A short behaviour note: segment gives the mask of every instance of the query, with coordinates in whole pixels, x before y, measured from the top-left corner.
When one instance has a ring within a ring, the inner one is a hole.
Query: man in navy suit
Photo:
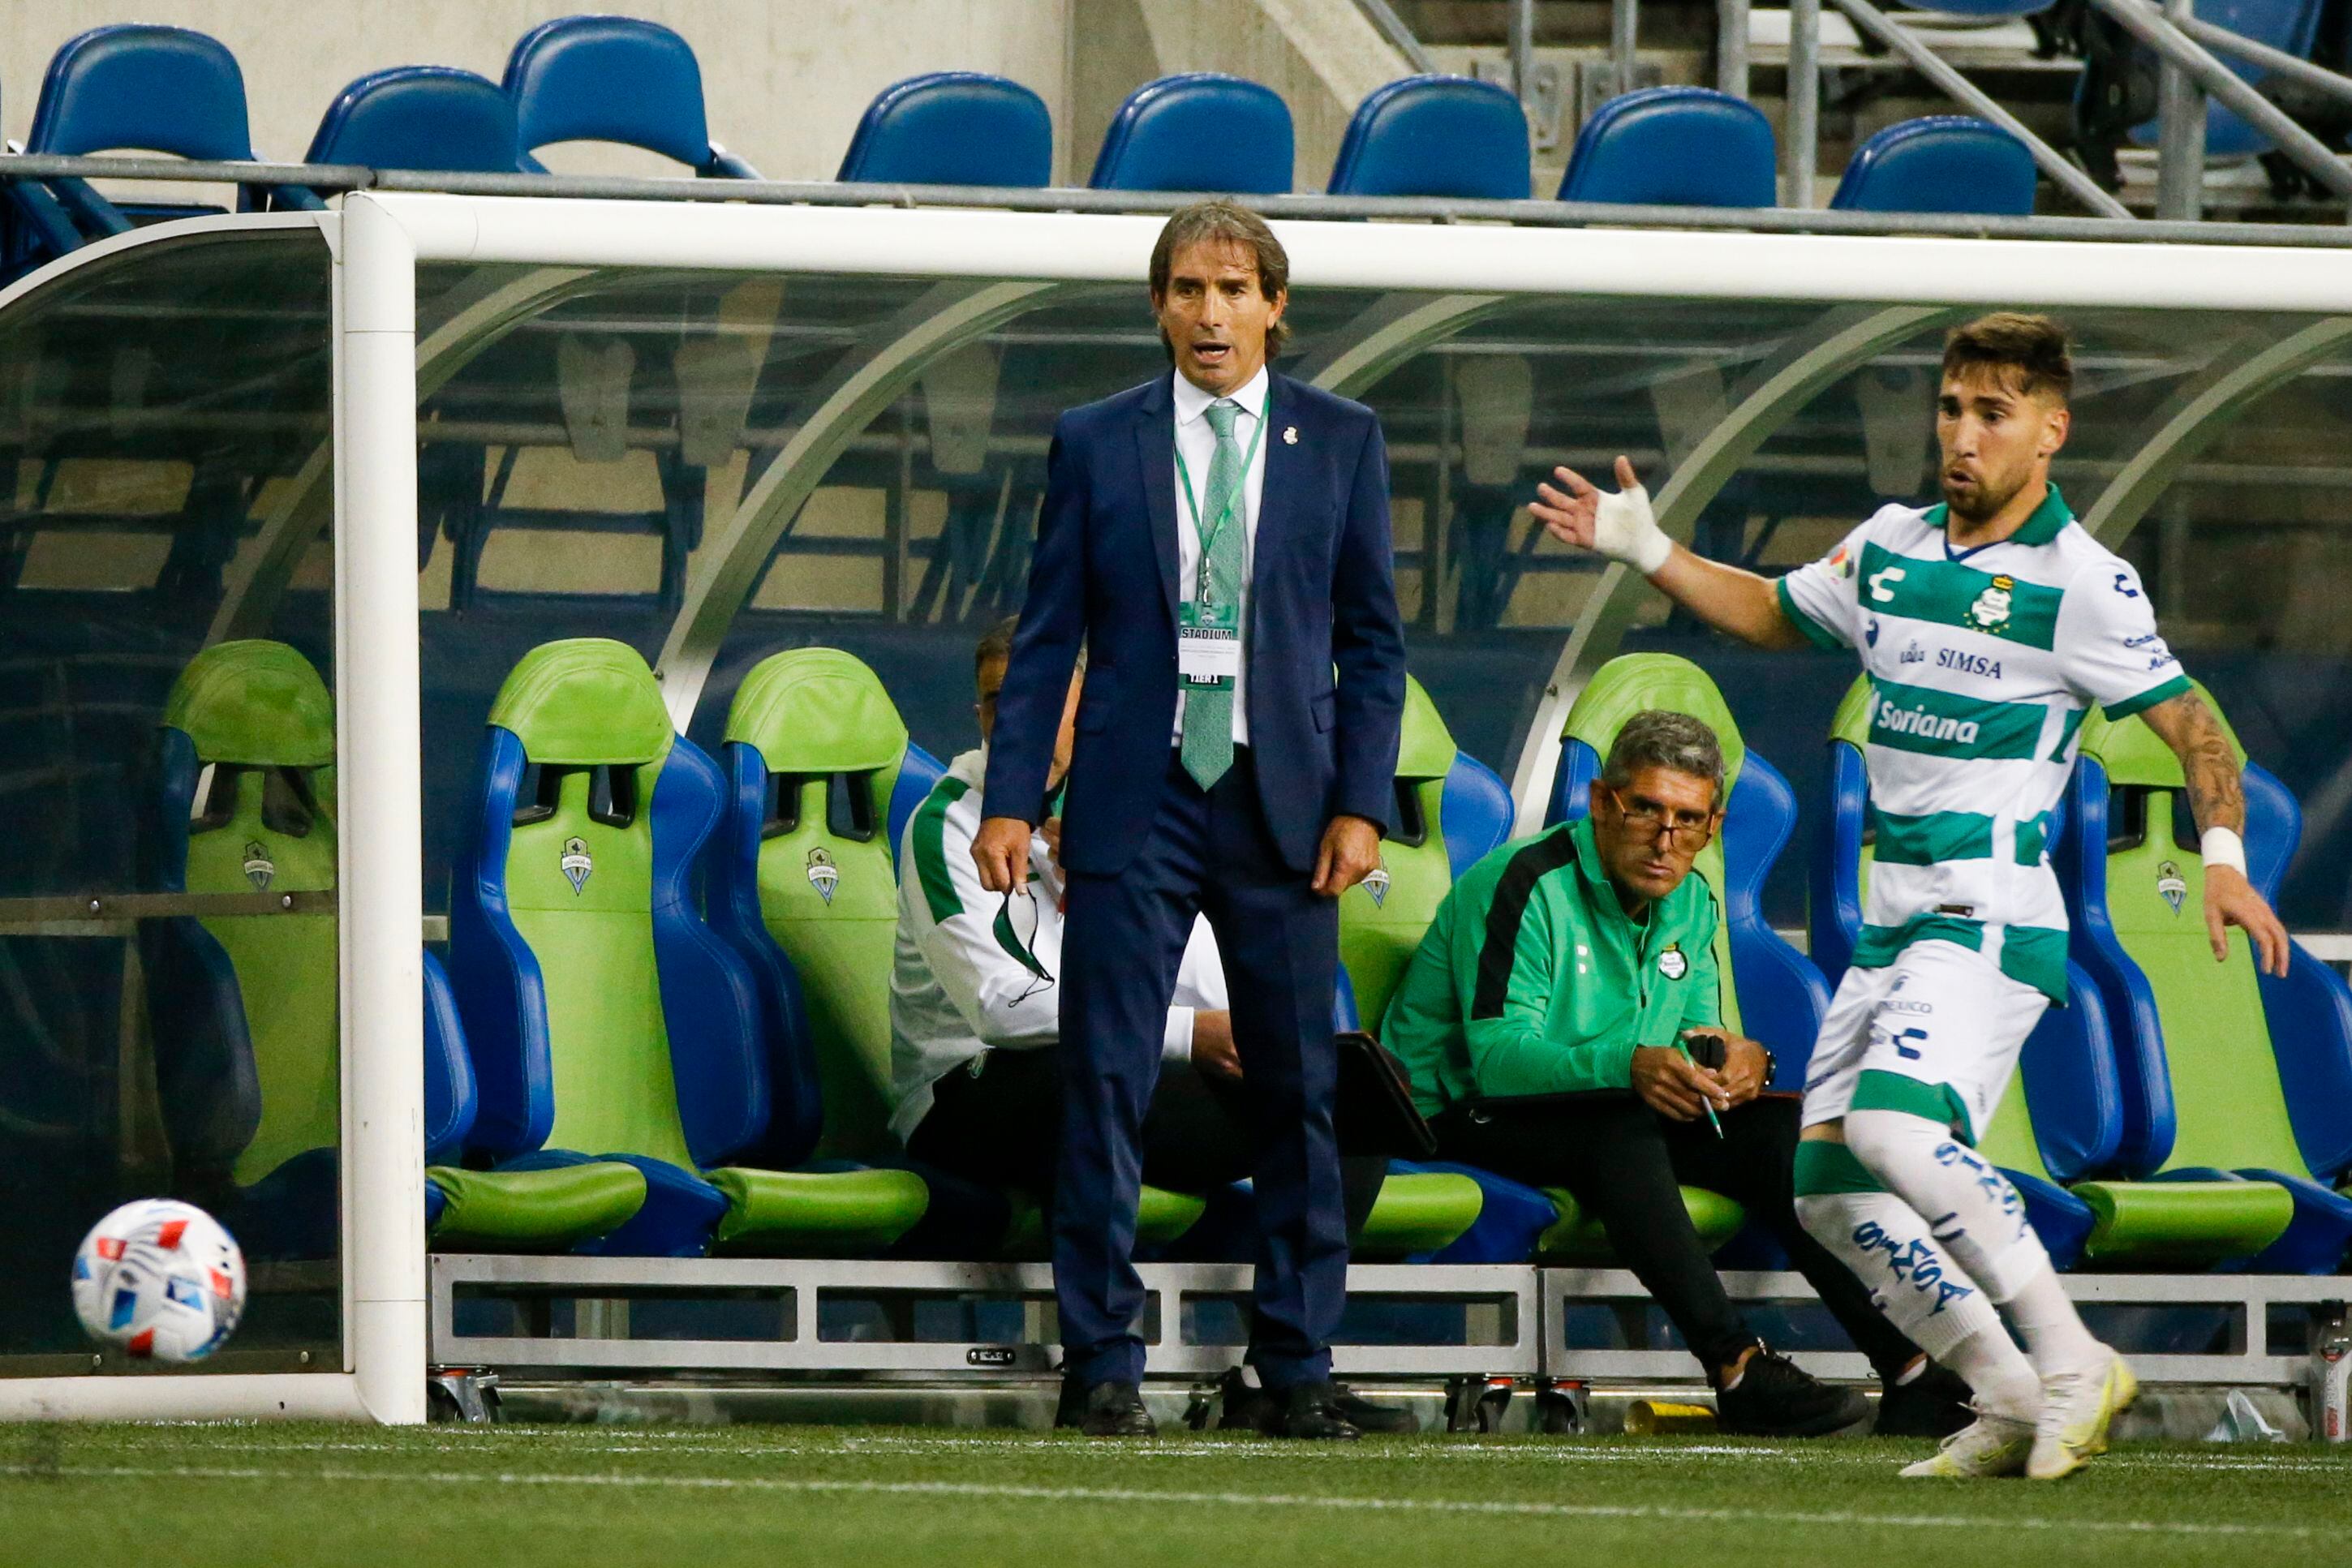
[[[1371,411],[1267,370],[1285,333],[1288,259],[1266,224],[1236,205],[1212,201],[1173,214],[1150,257],[1150,299],[1174,372],[1061,416],[1055,434],[1027,597],[1000,695],[984,790],[990,810],[971,850],[985,889],[1018,898],[1072,672],[1082,645],[1088,660],[1062,815],[1061,862],[1068,877],[1061,998],[1064,1117],[1054,1217],[1054,1264],[1068,1391],[1085,1390],[1083,1429],[1098,1436],[1150,1436],[1142,1398],[1141,1286],[1131,1262],[1139,1182],[1139,1138],[1179,961],[1196,911],[1208,918],[1225,960],[1236,1049],[1253,1106],[1259,1239],[1249,1356],[1286,1436],[1355,1437],[1330,1377],[1329,1339],[1344,1306],[1347,1245],[1333,1114],[1339,895],[1374,868],[1391,809],[1406,672],[1392,580],[1385,444]]]

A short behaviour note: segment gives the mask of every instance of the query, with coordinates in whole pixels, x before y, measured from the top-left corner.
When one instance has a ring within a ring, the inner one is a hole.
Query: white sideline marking
[[[1115,1488],[1053,1487],[974,1482],[853,1480],[599,1474],[307,1471],[237,1467],[55,1467],[12,1465],[0,1468],[0,1475],[53,1479],[98,1479],[418,1483],[460,1486],[512,1485],[934,1497],[1055,1502],[1097,1502],[1311,1509],[1339,1511],[1459,1514],[1500,1517],[1574,1518],[1748,1524],[1759,1521],[1837,1527],[2015,1529],[2157,1536],[2309,1537],[2323,1532],[2308,1527],[2268,1523],[2080,1520],[1930,1514],[1444,1500]]]
[[[1727,1458],[1796,1466],[1840,1465],[1877,1469],[1895,1466],[1897,1458],[1882,1454],[1758,1446],[1664,1443],[1641,1448],[1587,1446],[1577,1441],[1502,1445],[1448,1442],[1367,1450],[1258,1443],[1243,1437],[1239,1440],[1069,1448],[1087,1454],[1088,1461],[1228,1460],[1353,1463],[1379,1459],[1537,1464],[1678,1463],[1695,1458]],[[619,1455],[667,1452],[720,1458],[1045,1453],[1063,1446],[1041,1433],[1024,1437],[844,1437],[810,1442],[793,1436],[772,1443],[747,1443],[728,1437],[724,1428],[710,1431],[652,1428],[635,1432],[593,1427],[471,1428],[435,1430],[421,1448],[455,1452],[469,1444],[519,1437],[551,1439],[571,1454]],[[2352,1475],[2352,1464],[2332,1458],[2293,1455],[2117,1451],[2100,1458],[2097,1469],[2204,1473],[2269,1472]],[[269,1454],[320,1453],[416,1454],[421,1445],[404,1442],[305,1440],[253,1444]]]

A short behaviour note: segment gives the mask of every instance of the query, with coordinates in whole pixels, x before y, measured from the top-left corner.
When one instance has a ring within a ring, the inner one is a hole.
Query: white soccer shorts
[[[1939,1120],[1951,1112],[1966,1118],[1959,1131],[1973,1143],[1984,1134],[2013,1075],[2025,1040],[2049,1004],[2045,994],[2002,973],[1994,959],[1949,942],[1933,939],[1914,943],[1884,968],[1849,968],[1832,1000],[1811,1060],[1801,1117],[1806,1125],[1841,1119],[1853,1109],[1902,1109]]]

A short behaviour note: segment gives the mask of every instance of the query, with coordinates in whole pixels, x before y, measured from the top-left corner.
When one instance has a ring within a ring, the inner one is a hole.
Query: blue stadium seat
[[[415,66],[390,68],[364,75],[343,89],[323,116],[306,155],[306,162],[390,169],[506,173],[523,172],[512,102],[498,86],[476,73],[447,67]]]
[[[1532,193],[1527,118],[1517,99],[1501,86],[1464,77],[1432,74],[1409,78],[1381,87],[1364,99],[1349,122],[1328,188],[1333,195],[1442,197],[1523,201]]]
[[[1695,87],[1661,87],[1628,92],[1608,100],[1587,120],[1576,141],[1558,194],[1561,201],[1718,207],[1769,207],[1777,204],[1777,151],[1769,121],[1754,105],[1725,93]]]
[[[752,166],[719,147],[709,135],[701,76],[693,49],[678,33],[654,22],[619,16],[583,15],[545,22],[519,38],[507,63],[502,86],[514,103],[526,169],[545,172],[531,154],[545,146],[566,141],[601,141],[636,147],[688,165],[701,177],[759,178]]]
[[[1834,210],[2030,215],[2033,213],[2037,173],[2031,153],[2018,138],[1988,121],[1969,116],[1940,115],[1906,120],[1879,131],[1854,152],[1830,206]]]
[[[2081,1256],[2095,1228],[2096,1217],[2089,1204],[2067,1191],[2064,1183],[2112,1174],[2124,1134],[2123,1099],[2105,1008],[2091,977],[2079,965],[2069,964],[2069,1007],[2048,1009],[2022,1050],[2017,1091],[2009,1095],[1979,1145],[2005,1171],[2026,1202],[2029,1217],[2058,1268],[2070,1268]],[[1858,677],[1837,709],[1830,732],[1830,802],[1810,872],[1810,955],[1834,987],[1848,967],[1860,931],[1874,838],[1864,747],[1872,695],[1869,678]],[[2044,849],[2057,845],[2065,831],[2063,809],[2053,814]]]
[[[1236,194],[1286,194],[1292,187],[1294,133],[1289,107],[1269,88],[1232,76],[1204,72],[1165,77],[1136,89],[1117,110],[1098,154],[1089,183],[1095,189],[1223,193]]]
[[[1049,110],[1036,92],[1004,77],[971,71],[944,71],[918,76],[894,84],[877,96],[861,119],[835,178],[843,182],[1042,188],[1052,177],[1052,128]]]
[[[242,72],[229,49],[207,35],[179,27],[135,24],[95,27],[66,42],[50,60],[26,143],[27,152],[57,156],[147,152],[201,161],[253,161]],[[16,252],[10,257],[13,271],[64,255],[89,240],[126,232],[141,224],[220,212],[217,207],[148,203],[117,204],[79,180],[11,183],[6,188],[15,214]],[[257,211],[266,200],[267,187],[241,187],[238,210]]]
[[[635,1166],[648,1184],[644,1208],[593,1249],[624,1255],[694,1255],[706,1251],[868,1254],[894,1242],[923,1216],[930,1196],[922,1179],[906,1171],[748,1168],[725,1162],[767,1137],[772,1091],[754,977],[696,910],[692,883],[723,808],[720,771],[697,747],[673,733],[651,670],[626,644],[594,638],[543,644],[516,665],[493,705],[469,838],[452,873],[450,967],[481,1092],[472,1147],[516,1170],[571,1166],[591,1159]]]
[[[2203,872],[2178,759],[2137,715],[2116,721],[2095,714],[2085,721],[2068,808],[2076,827],[2056,858],[2074,930],[2074,954],[2099,988],[2113,1024],[2126,1106],[2126,1153],[2135,1182],[2088,1183],[2076,1189],[2105,1208],[2105,1253],[2123,1262],[2220,1261],[2264,1272],[2331,1273],[2352,1239],[2352,1201],[2329,1189],[2352,1163],[2352,995],[2307,952],[2296,950],[2285,982],[2261,980],[2244,936],[2232,932],[2227,962],[2213,962],[2201,916]],[[2283,787],[2247,766],[2249,873],[2273,883],[2300,828]]]
[[[2322,0],[2200,0],[2196,17],[2305,60],[2312,57],[2323,7]],[[2273,151],[2273,141],[2220,101],[2209,99],[2204,152],[2209,159],[2248,156]],[[2215,48],[2210,51],[2241,78],[2258,86],[2271,74],[2263,68]],[[2159,122],[2152,119],[2131,129],[2130,139],[2140,147],[2154,147],[2160,139]]]

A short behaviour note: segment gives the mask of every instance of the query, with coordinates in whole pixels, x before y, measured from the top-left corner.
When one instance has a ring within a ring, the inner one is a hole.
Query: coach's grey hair
[[[1623,725],[1612,747],[1601,775],[1602,784],[1622,789],[1640,768],[1658,767],[1712,781],[1717,807],[1722,806],[1725,768],[1720,743],[1711,727],[1698,718],[1677,711],[1654,709],[1640,712]]]

